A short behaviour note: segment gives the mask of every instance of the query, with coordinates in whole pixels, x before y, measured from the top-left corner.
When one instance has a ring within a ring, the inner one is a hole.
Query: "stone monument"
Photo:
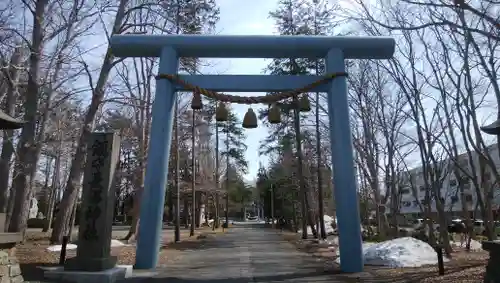
[[[114,174],[119,158],[120,139],[116,133],[94,133],[87,147],[88,151],[83,183],[83,189],[77,252],[76,257],[67,260],[63,268],[55,270],[48,270],[44,273],[47,278],[63,280],[65,282],[113,282],[124,277],[132,268],[116,266],[117,258],[110,255],[111,247],[111,239],[115,197]]]

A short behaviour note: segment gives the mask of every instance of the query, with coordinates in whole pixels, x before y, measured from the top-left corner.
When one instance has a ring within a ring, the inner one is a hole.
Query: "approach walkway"
[[[283,240],[281,235],[273,230],[245,224],[231,228],[224,234],[211,239],[202,247],[195,250],[185,250],[179,260],[167,266],[158,268],[157,273],[151,278],[131,278],[124,281],[134,283],[142,282],[161,283],[199,283],[203,282],[224,283],[269,282],[306,282],[310,283],[321,282],[342,282],[334,280],[334,275],[328,275],[323,270],[323,264],[307,254],[299,251],[289,243]]]

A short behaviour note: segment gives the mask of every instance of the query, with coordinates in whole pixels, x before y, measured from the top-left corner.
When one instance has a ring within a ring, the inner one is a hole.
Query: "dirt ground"
[[[19,261],[22,271],[23,276],[26,281],[36,281],[43,280],[43,271],[37,267],[44,266],[54,266],[58,264],[60,256],[60,252],[51,252],[46,250],[49,245],[49,239],[50,233],[44,233],[32,230],[27,232],[27,238],[26,242],[16,246],[16,255]],[[163,236],[163,243],[159,256],[159,265],[163,265],[176,260],[181,253],[180,251],[186,248],[194,248],[202,243],[205,238],[209,235],[220,233],[221,230],[212,231],[208,228],[199,228],[196,232],[194,237],[189,237],[189,230],[185,229],[181,229],[181,242],[177,243],[173,243],[174,235],[172,230],[165,230]],[[118,263],[129,265],[133,264],[135,259],[135,245],[126,245],[128,246],[113,247],[111,253],[118,258]],[[65,258],[71,258],[76,256],[76,250],[68,250]],[[113,238],[119,240],[127,233],[113,233]]]
[[[468,252],[463,249],[455,249],[453,253],[450,261],[445,263],[445,275],[439,276],[437,266],[426,266],[418,268],[397,268],[375,267],[367,266],[362,274],[340,275],[347,282],[402,282],[441,283],[447,282],[462,283],[483,282],[483,277],[488,257],[487,253],[483,251]],[[284,238],[294,244],[299,249],[312,254],[325,263],[325,269],[338,269],[338,265],[334,262],[336,258],[336,252],[329,249],[322,247],[310,240],[301,240],[299,236],[294,233],[284,232]]]

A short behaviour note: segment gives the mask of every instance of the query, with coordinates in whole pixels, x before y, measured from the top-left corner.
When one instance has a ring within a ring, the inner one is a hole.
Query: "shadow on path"
[[[303,273],[283,274],[271,275],[267,276],[247,277],[229,278],[209,279],[198,278],[200,279],[183,278],[171,277],[151,278],[139,277],[126,279],[123,283],[198,283],[236,283],[257,282],[261,283],[268,282],[315,282],[319,283],[328,282],[334,282],[329,275],[333,274],[322,271],[314,271],[316,272]]]
[[[257,282],[261,283],[270,282],[291,282],[302,283],[345,282],[336,280],[333,271],[325,272],[324,264],[306,253],[299,251],[291,244],[283,239],[281,235],[275,231],[257,226],[247,225],[240,228],[230,229],[225,233],[202,241],[196,241],[176,246],[171,244],[168,248],[176,249],[181,251],[180,259],[165,266],[157,268],[155,276],[141,277],[141,271],[133,272],[137,277],[127,278],[123,283],[149,282],[154,283],[197,283],[208,282],[233,283]]]

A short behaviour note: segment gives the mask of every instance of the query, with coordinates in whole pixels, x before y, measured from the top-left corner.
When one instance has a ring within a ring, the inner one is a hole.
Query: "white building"
[[[462,215],[462,203],[460,195],[459,182],[463,182],[464,192],[464,196],[467,208],[471,215],[476,211],[480,213],[477,203],[476,191],[474,183],[470,176],[475,171],[475,175],[479,178],[478,183],[485,188],[490,187],[494,185],[494,176],[491,166],[485,165],[484,182],[481,181],[480,167],[479,165],[480,155],[473,151],[472,155],[473,165],[471,166],[469,160],[469,156],[466,152],[460,155],[457,162],[450,160],[445,160],[441,164],[436,166],[436,176],[440,176],[437,183],[440,188],[441,198],[444,202],[445,210],[451,216],[458,216]],[[431,191],[426,189],[426,184],[424,176],[423,167],[419,167],[402,173],[399,183],[400,203],[400,213],[407,216],[422,217],[422,212],[420,207],[426,203],[426,192]],[[497,144],[488,147],[488,151],[496,168],[500,171],[500,158]],[[498,210],[500,202],[500,194],[498,187],[494,189],[493,210]],[[432,196],[428,196],[432,201],[432,212],[436,212],[435,206],[435,202]],[[456,176],[455,171],[461,172]]]

